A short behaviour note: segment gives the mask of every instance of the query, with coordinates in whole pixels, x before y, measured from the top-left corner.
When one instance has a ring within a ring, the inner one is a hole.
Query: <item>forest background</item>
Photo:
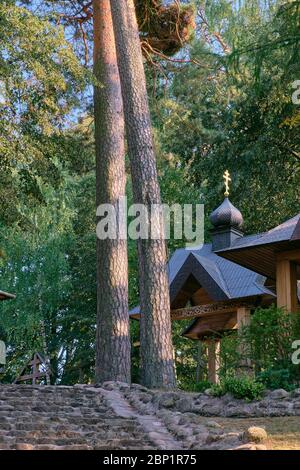
[[[0,3],[0,269],[1,289],[17,294],[16,300],[1,303],[0,334],[8,346],[8,364],[3,381],[11,382],[33,351],[46,349],[51,361],[53,383],[69,384],[92,381],[94,375],[96,307],[95,161],[92,98],[92,21],[89,17],[82,23],[69,21],[75,8],[86,6],[84,1],[21,1],[7,0]],[[158,167],[163,203],[205,203],[206,218],[223,197],[222,173],[227,167],[232,176],[231,200],[244,216],[246,234],[271,228],[299,212],[300,126],[300,106],[292,102],[293,83],[300,78],[300,1],[202,1],[181,2],[180,12],[193,11],[193,21],[189,25],[188,40],[173,50],[160,43],[163,54],[144,53],[152,120],[158,159]],[[179,336],[186,322],[173,322],[174,343],[179,386],[186,387],[196,379],[197,344]],[[138,304],[137,258],[135,242],[128,240],[130,306]],[[132,321],[131,325],[133,366],[133,380],[138,380],[138,322]],[[168,240],[169,255],[185,241]],[[132,188],[127,162],[127,197],[132,201]],[[207,219],[205,239],[209,242],[209,224]],[[155,2],[163,6],[171,2]],[[145,34],[141,28],[142,42]]]

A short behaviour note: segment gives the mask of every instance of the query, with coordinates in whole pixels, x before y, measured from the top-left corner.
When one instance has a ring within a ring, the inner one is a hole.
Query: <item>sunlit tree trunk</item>
[[[96,145],[96,197],[97,207],[101,204],[111,204],[115,209],[119,223],[122,223],[119,210],[118,201],[125,193],[124,128],[123,108],[110,6],[109,0],[93,0],[94,14],[94,73],[97,81],[94,88],[95,141]],[[128,287],[127,246],[126,241],[119,238],[114,240],[110,239],[101,240],[97,238],[97,327],[96,350],[96,381],[115,380],[130,382],[130,347],[128,305]]]
[[[129,154],[131,167],[134,201],[143,204],[147,209],[149,214],[152,205],[161,203],[151,125],[141,47],[134,5],[134,0],[111,0],[112,11],[123,100]],[[159,221],[156,225],[159,229],[155,239],[138,240],[140,293],[141,305],[140,337],[141,345],[141,375],[142,383],[149,387],[158,387],[171,388],[175,386],[175,376],[171,332],[169,291],[166,264],[166,249],[163,237],[163,221],[160,213]],[[151,221],[149,228],[151,232]]]

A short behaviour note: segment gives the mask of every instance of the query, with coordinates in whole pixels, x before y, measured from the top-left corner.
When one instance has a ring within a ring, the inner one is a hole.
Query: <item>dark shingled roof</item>
[[[274,293],[264,286],[266,278],[256,273],[220,257],[213,252],[211,244],[205,244],[200,248],[191,250],[185,248],[176,250],[168,264],[168,268],[171,304],[191,274],[198,281],[200,285],[214,301],[220,301],[245,298],[245,297],[267,295],[274,296]],[[136,307],[129,312],[130,315],[136,315],[140,313],[140,307]]]
[[[250,269],[254,269],[261,274],[269,277],[275,279],[276,275],[276,253],[293,249],[300,248],[300,213],[276,227],[266,232],[259,234],[247,236],[235,240],[231,246],[225,249],[219,250],[215,253],[223,257]]]
[[[299,214],[276,227],[264,233],[247,236],[241,238],[236,240],[228,249],[223,250],[219,250],[218,253],[225,251],[229,251],[243,248],[280,242],[294,240],[300,240],[300,212]]]
[[[243,218],[241,212],[235,207],[233,205],[226,196],[221,205],[212,212],[210,216],[210,220],[213,226],[216,227],[230,226],[238,228],[241,228],[243,224]]]

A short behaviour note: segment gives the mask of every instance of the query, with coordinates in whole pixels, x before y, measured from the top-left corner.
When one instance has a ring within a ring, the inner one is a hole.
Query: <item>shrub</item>
[[[201,381],[194,384],[193,389],[192,391],[199,392],[199,393],[203,392],[211,387],[211,383],[207,381],[203,380],[205,381]]]
[[[232,394],[234,398],[249,400],[249,401],[261,399],[265,387],[262,383],[255,380],[249,377],[238,377],[228,376],[223,379],[220,384],[211,386],[212,396],[221,396],[227,393]]]
[[[287,369],[268,369],[258,374],[257,379],[266,386],[266,388],[273,390],[273,389],[277,389],[282,388],[288,391],[294,390],[296,386],[293,382],[293,378],[291,372]]]
[[[227,377],[224,381],[224,385],[227,392],[231,393],[235,398],[241,398],[251,400],[255,400],[260,399],[265,388],[263,384],[250,377]]]
[[[215,384],[211,386],[211,392],[212,396],[216,397],[220,397],[224,395],[225,395],[226,391],[223,382],[219,384]]]
[[[290,314],[274,306],[267,309],[258,308],[251,317],[251,322],[249,326],[243,328],[242,333],[242,338],[248,346],[251,360],[255,367],[256,373],[268,369],[288,369],[291,364],[291,355],[292,351],[291,346],[294,339],[298,339],[300,334],[300,317],[297,313]]]
[[[219,371],[220,377],[225,377],[229,375],[233,375],[235,372],[241,360],[239,349],[239,345],[240,339],[237,334],[237,330],[232,330],[234,331],[226,332],[223,336],[221,341],[220,362],[220,366]]]
[[[183,390],[190,392],[194,392],[201,393],[210,388],[212,384],[208,381],[205,380],[197,382],[189,380],[184,381],[180,380],[177,384],[180,389]]]
[[[243,327],[238,334],[232,331],[222,337],[219,372],[221,379],[230,376],[234,376],[241,363],[247,359],[250,359],[256,376],[260,377],[262,371],[267,371],[259,381],[263,383],[269,388],[278,388],[278,386],[290,388],[300,380],[300,367],[292,364],[291,357],[293,352],[292,345],[293,341],[300,338],[300,313],[289,313],[273,305],[268,308],[258,308],[251,316],[251,321],[249,325]]]

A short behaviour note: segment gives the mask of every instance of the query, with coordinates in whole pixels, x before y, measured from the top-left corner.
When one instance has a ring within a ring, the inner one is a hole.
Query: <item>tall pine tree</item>
[[[148,236],[152,228],[151,213],[151,208],[154,204],[159,205],[161,202],[156,165],[156,161],[147,95],[145,74],[134,1],[130,0],[111,0],[112,13],[114,26],[118,61],[122,90],[128,146],[131,169],[134,201],[144,205],[147,209],[149,224]],[[141,308],[140,331],[141,355],[141,381],[146,386],[171,388],[175,386],[175,376],[171,332],[170,305],[168,279],[166,266],[167,260],[162,214],[158,213],[156,223],[157,235],[154,239],[150,237],[138,240],[139,271],[139,277]]]
[[[126,240],[118,238],[122,232],[121,225],[127,222],[119,211],[120,198],[124,197],[126,178],[125,174],[124,125],[122,98],[109,0],[94,0],[94,73],[97,81],[94,90],[95,141],[96,145],[96,197],[97,207],[101,204],[110,204],[114,209],[117,216],[117,225],[120,229],[116,239],[107,238],[103,239],[97,239],[97,328],[96,351],[96,380],[100,382],[107,380],[116,380],[130,383],[130,349],[128,303],[128,288],[127,247]]]

